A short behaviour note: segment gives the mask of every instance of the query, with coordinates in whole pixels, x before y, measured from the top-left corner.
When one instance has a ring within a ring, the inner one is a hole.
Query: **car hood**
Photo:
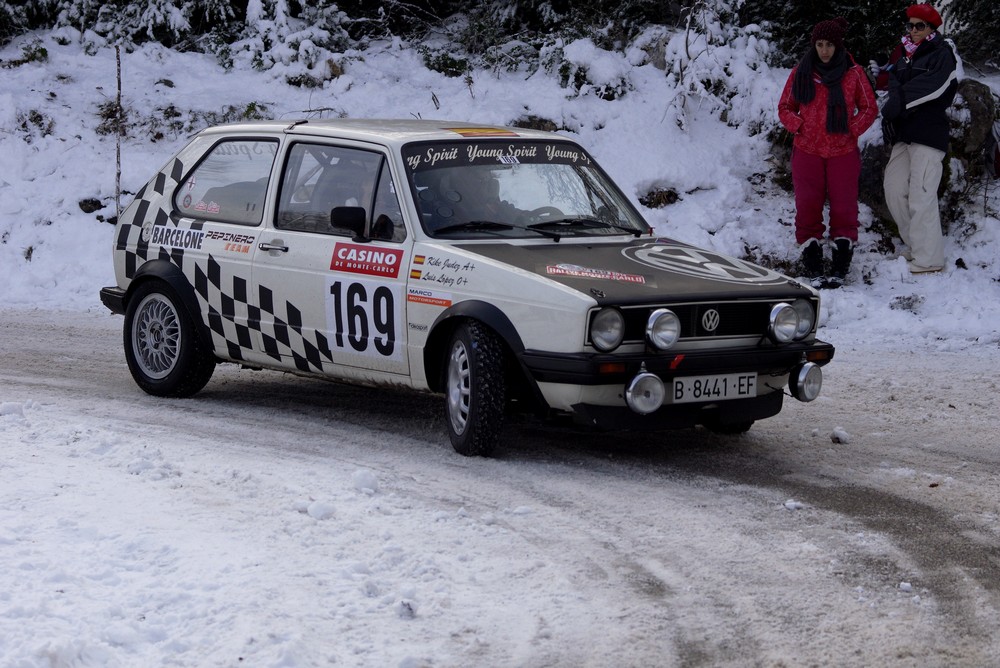
[[[666,296],[692,300],[787,297],[806,296],[812,293],[810,289],[784,275],[745,261],[688,245],[671,239],[646,237],[625,242],[559,243],[520,245],[505,243],[480,243],[459,245],[463,250],[534,273],[585,293],[602,303],[640,303]]]

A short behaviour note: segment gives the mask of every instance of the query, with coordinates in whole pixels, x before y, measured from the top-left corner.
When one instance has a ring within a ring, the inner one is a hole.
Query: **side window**
[[[363,207],[366,220],[373,209],[376,180],[382,159],[380,154],[368,151],[318,144],[298,143],[291,147],[284,169],[275,222],[275,228],[341,235],[351,235],[349,230],[334,227],[331,223],[331,211],[338,207]]]
[[[396,191],[387,165],[383,162],[376,191],[371,230],[371,237],[377,239],[397,242],[405,240],[406,232]]]
[[[276,153],[277,142],[245,139],[220,142],[197,165],[174,195],[174,206],[182,215],[245,225],[258,225],[262,219],[266,188]]]

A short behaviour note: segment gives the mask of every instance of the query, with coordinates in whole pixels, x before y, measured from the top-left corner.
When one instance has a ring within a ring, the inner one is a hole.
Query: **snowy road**
[[[523,421],[510,426],[498,459],[466,459],[452,452],[440,420],[441,398],[375,391],[220,365],[208,388],[191,400],[164,401],[142,394],[130,380],[120,348],[121,317],[95,313],[0,310],[0,641],[0,666],[238,665],[263,666],[861,666],[1000,665],[1000,420],[996,403],[1000,350],[987,346],[955,352],[895,350],[891,342],[858,346],[826,336],[839,348],[818,402],[795,403],[742,437],[719,437],[697,430],[651,435],[583,434]]]

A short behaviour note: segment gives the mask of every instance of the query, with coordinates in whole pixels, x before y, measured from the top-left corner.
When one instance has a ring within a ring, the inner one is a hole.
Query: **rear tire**
[[[174,290],[163,282],[152,281],[140,285],[130,298],[126,309],[123,335],[125,356],[130,371],[137,385],[148,394],[164,397],[188,397],[200,391],[208,382],[213,374],[216,362],[210,348],[203,341],[187,309]]]
[[[496,334],[482,323],[468,320],[457,328],[450,342],[444,371],[445,405],[445,420],[453,447],[460,454],[467,456],[489,456],[495,451],[503,423],[506,395],[503,346]]]

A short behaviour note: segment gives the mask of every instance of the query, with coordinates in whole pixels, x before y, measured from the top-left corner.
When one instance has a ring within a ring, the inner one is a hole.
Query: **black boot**
[[[844,282],[849,271],[853,256],[853,244],[849,239],[843,238],[839,238],[835,241],[835,245],[832,254],[832,262],[831,275],[827,282],[829,287],[834,288],[840,287]]]
[[[813,239],[808,241],[802,250],[801,260],[802,268],[802,276],[807,279],[810,285],[817,288],[823,283],[823,252],[818,240]]]

